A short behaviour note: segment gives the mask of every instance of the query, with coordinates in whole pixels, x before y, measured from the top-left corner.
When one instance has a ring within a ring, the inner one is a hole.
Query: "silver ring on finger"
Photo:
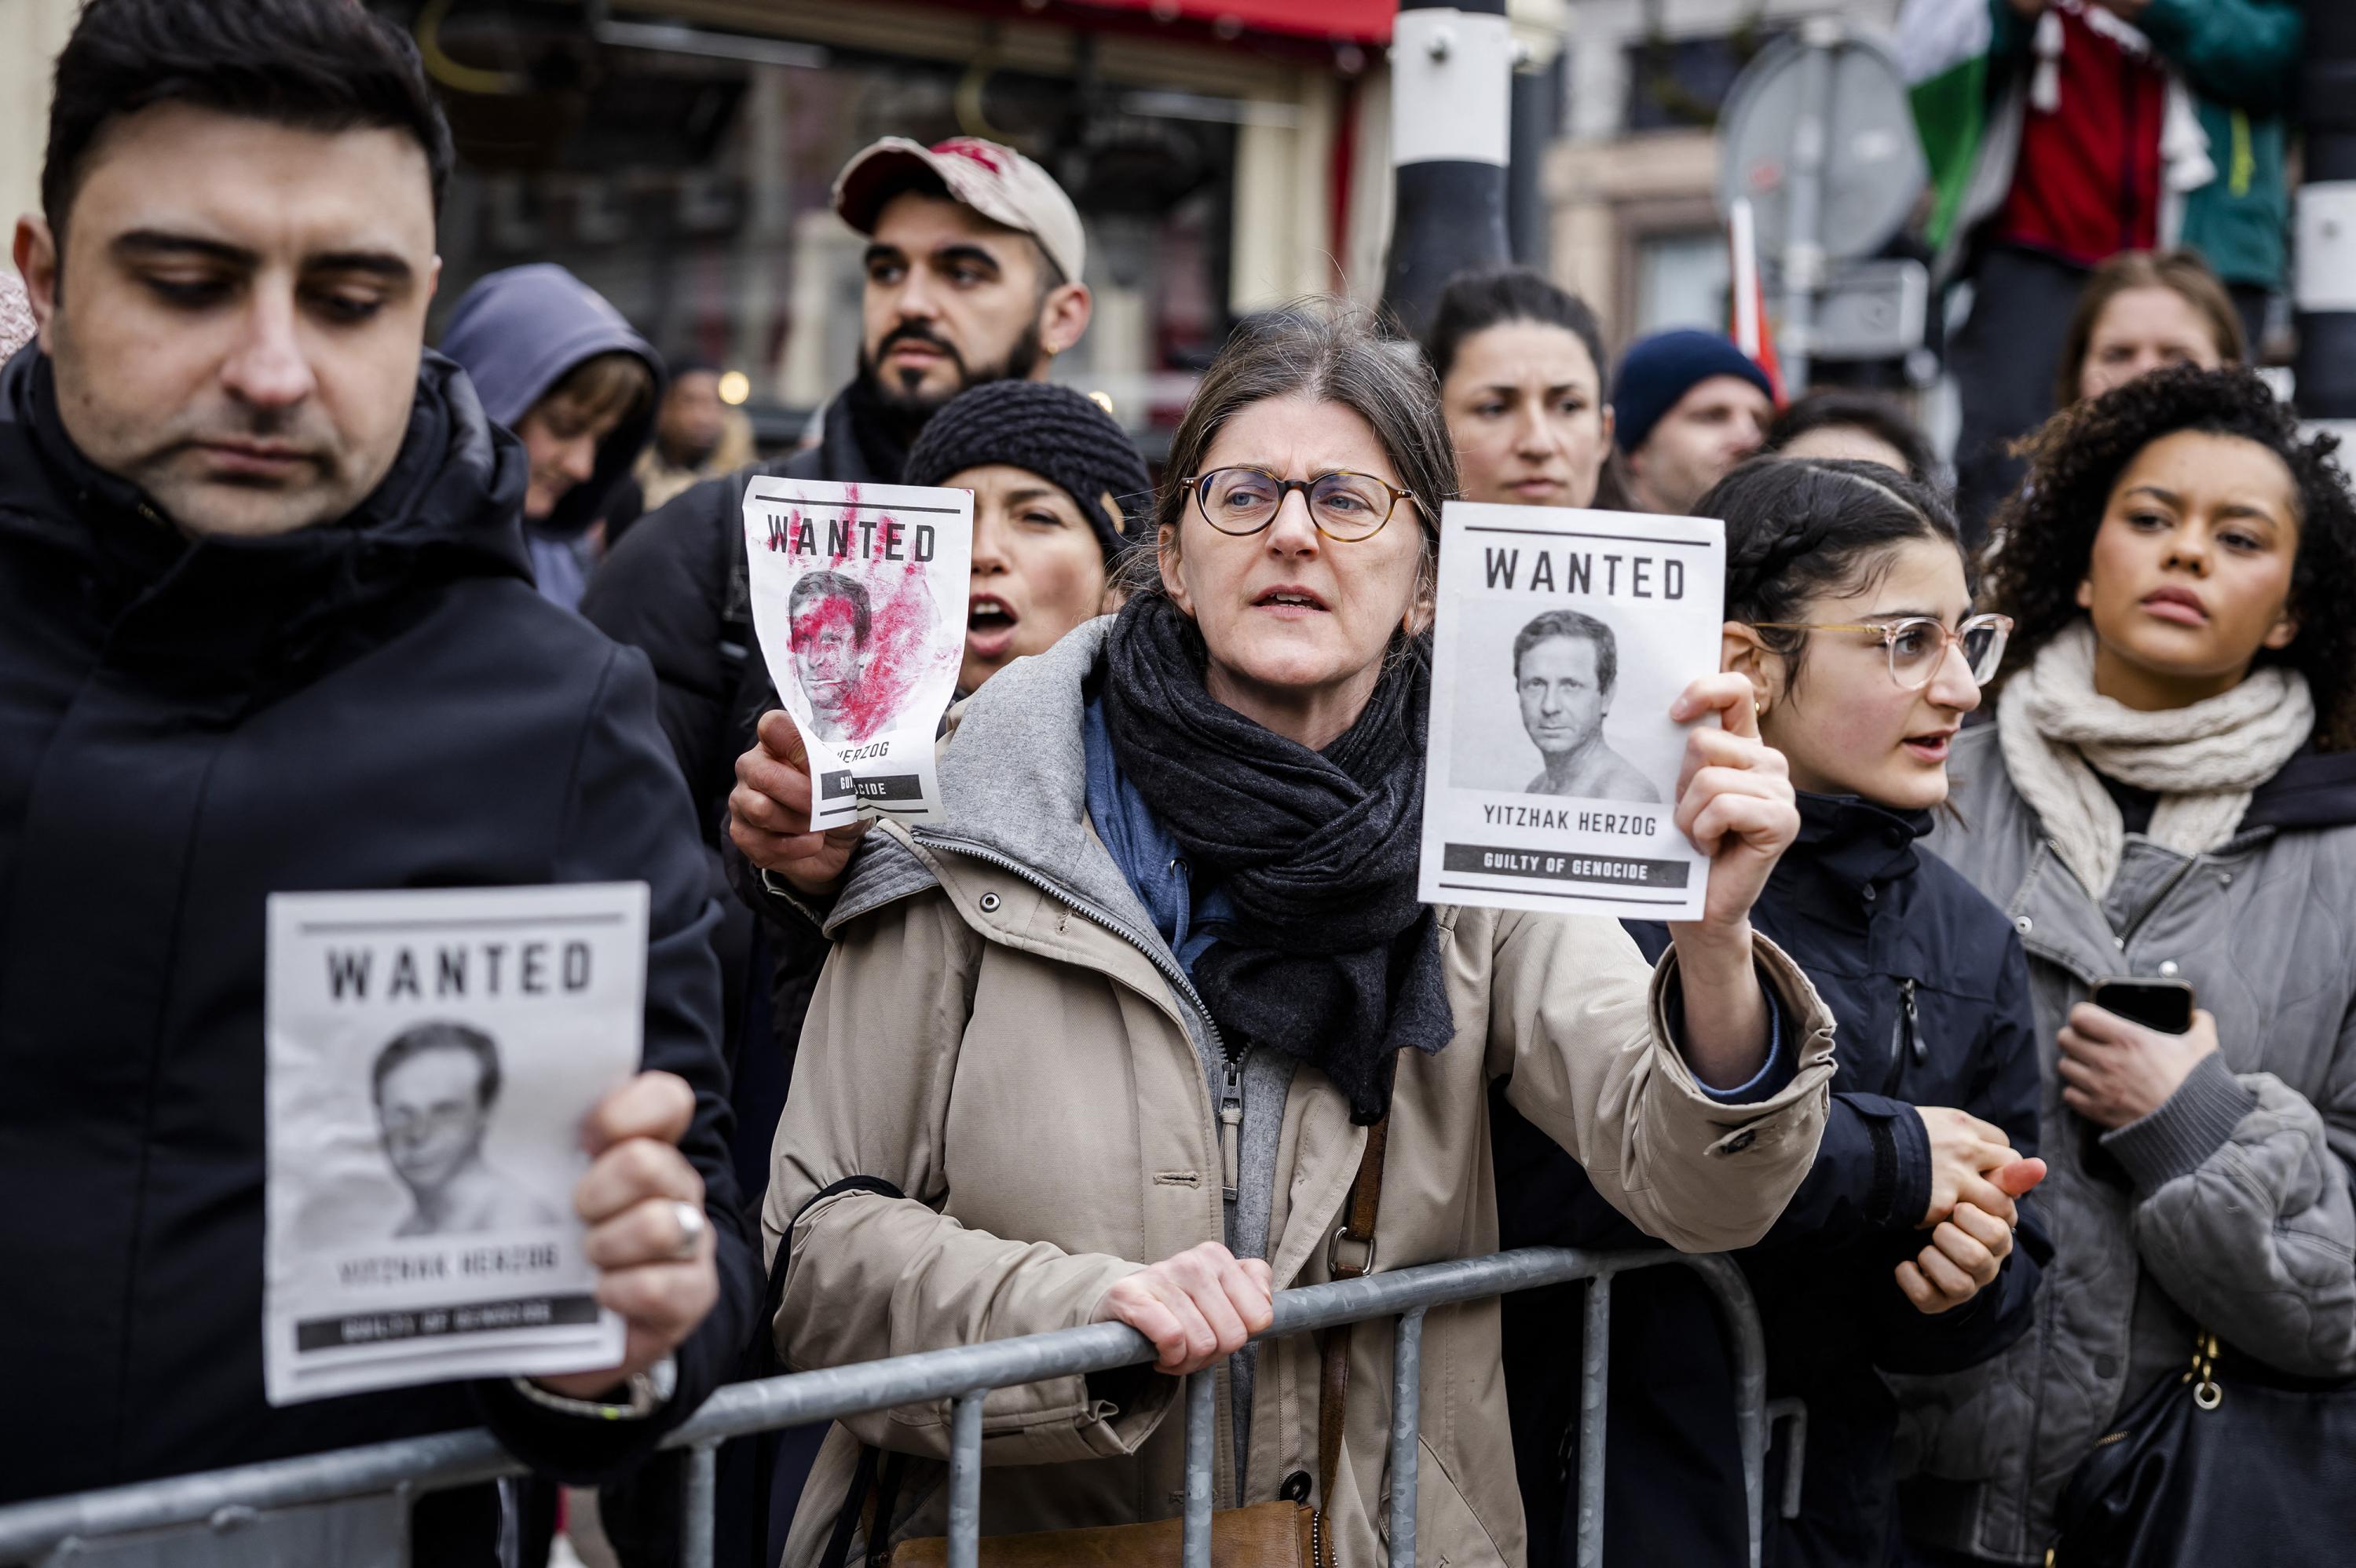
[[[672,1205],[675,1221],[681,1236],[673,1252],[673,1257],[682,1260],[691,1259],[697,1255],[704,1233],[709,1228],[709,1221],[701,1206],[682,1200],[673,1200]]]

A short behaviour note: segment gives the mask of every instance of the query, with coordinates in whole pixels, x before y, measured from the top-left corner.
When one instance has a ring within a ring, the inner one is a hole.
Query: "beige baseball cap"
[[[884,137],[859,152],[845,165],[833,187],[834,209],[854,230],[870,235],[885,198],[905,188],[912,175],[924,183],[938,182],[951,197],[995,222],[1032,236],[1069,282],[1082,281],[1087,247],[1080,218],[1067,195],[1038,164],[1009,147],[980,138],[956,137],[926,147],[905,137]]]

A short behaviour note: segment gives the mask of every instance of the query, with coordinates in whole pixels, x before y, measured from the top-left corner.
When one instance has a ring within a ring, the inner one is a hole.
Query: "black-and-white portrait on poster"
[[[1489,778],[1476,778],[1478,754],[1489,748],[1459,744],[1457,781],[1473,787],[1517,787],[1521,793],[1657,804],[1664,798],[1661,784],[1614,747],[1606,730],[1619,695],[1621,666],[1617,635],[1606,620],[1582,611],[1557,607],[1538,613],[1514,632],[1507,663],[1489,671],[1486,683],[1475,660],[1466,659],[1457,694],[1459,707],[1494,707],[1494,685],[1507,685],[1515,697],[1520,728],[1532,752],[1510,770]],[[1468,689],[1485,684],[1494,689]]]
[[[1435,701],[1430,726],[1420,894],[1428,901],[1651,918],[1691,918],[1700,906],[1708,867],[1674,822],[1673,805],[1687,736],[1668,710],[1687,684],[1718,667],[1723,580],[1722,527],[1714,520],[1452,503],[1444,507],[1434,647]]]
[[[559,1223],[561,1214],[516,1179],[492,1168],[483,1148],[503,1085],[498,1047],[485,1030],[448,1020],[433,1020],[402,1029],[376,1055],[370,1076],[380,1139],[393,1173],[408,1195],[410,1209],[391,1232],[398,1237],[455,1235]]]
[[[633,884],[274,894],[270,900],[264,1088],[266,1122],[264,1389],[273,1404],[451,1378],[558,1372],[613,1365],[622,1354],[622,1320],[598,1305],[573,1190],[589,1166],[581,1124],[600,1097],[637,1071],[642,1048],[648,889]]]

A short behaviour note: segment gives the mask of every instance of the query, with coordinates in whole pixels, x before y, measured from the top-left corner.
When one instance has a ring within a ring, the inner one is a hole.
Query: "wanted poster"
[[[573,1189],[589,1166],[580,1127],[596,1101],[636,1073],[641,1060],[648,894],[644,883],[274,895],[267,901],[265,1390],[272,1404],[443,1380],[597,1370],[623,1360],[625,1324],[596,1304]]]
[[[971,549],[972,495],[967,491],[762,477],[750,481],[743,506],[754,621],[776,690],[806,741],[813,783],[812,827],[820,830],[850,824],[863,815],[933,822],[942,816],[934,764],[936,737],[962,663]]]
[[[1674,824],[1674,802],[1687,736],[1667,711],[1687,683],[1719,667],[1724,568],[1723,525],[1711,519],[1449,502],[1443,509],[1419,896],[1426,901],[1659,920],[1699,918],[1708,864]]]

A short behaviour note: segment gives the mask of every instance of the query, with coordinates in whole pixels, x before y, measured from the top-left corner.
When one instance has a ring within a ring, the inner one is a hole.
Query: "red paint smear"
[[[938,651],[928,645],[942,620],[926,583],[923,562],[822,555],[822,569],[851,577],[867,591],[870,607],[869,642],[860,654],[861,668],[841,709],[851,744],[864,741],[889,726],[920,682],[940,664],[954,669],[963,655],[963,626],[958,626],[955,644]],[[793,624],[793,643],[798,651],[806,639],[856,619],[850,601],[834,597],[805,609]],[[781,535],[773,530],[770,548],[786,550],[806,524],[798,508],[792,508]],[[856,486],[846,486],[841,514],[855,528],[859,499]],[[884,513],[876,519],[873,537],[880,539],[892,519]]]
[[[860,681],[843,706],[854,742],[867,740],[888,726],[901,711],[914,689],[938,661],[928,645],[941,619],[926,584],[924,565],[914,561],[854,561],[845,559],[837,567],[859,578],[868,588],[872,603],[871,634]],[[960,627],[955,655],[961,657],[963,638]]]

